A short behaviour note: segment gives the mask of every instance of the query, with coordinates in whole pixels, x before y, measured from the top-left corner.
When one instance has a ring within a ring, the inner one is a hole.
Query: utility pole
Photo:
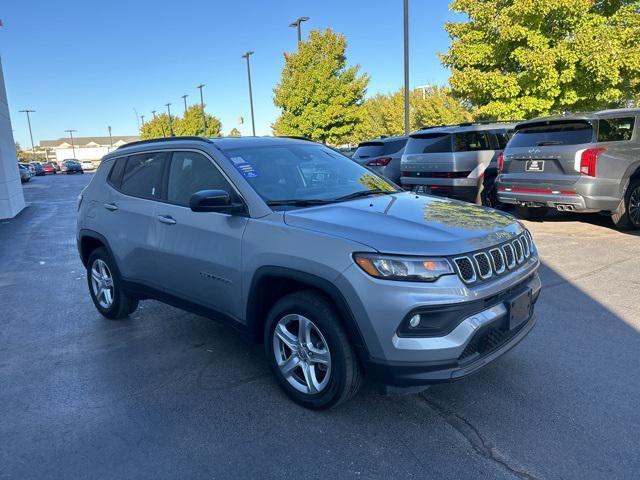
[[[201,84],[196,87],[200,90],[201,115],[202,117],[203,127],[204,131],[203,134],[206,135],[207,126],[205,113],[204,108],[203,94],[203,90],[202,90],[205,85]]]
[[[297,38],[299,44],[302,40],[301,29],[301,23],[309,20],[311,18],[309,17],[303,16],[298,18],[288,26],[298,29],[297,30]]]
[[[71,141],[73,154],[74,159],[76,158],[74,141],[73,137],[73,133],[77,131],[78,130],[70,129],[64,130],[69,133]]]
[[[405,135],[409,135],[410,126],[409,103],[409,25],[409,7],[408,0],[404,0],[404,74],[404,127]]]
[[[173,138],[174,134],[172,124],[172,120],[171,113],[170,109],[171,103],[167,103],[166,105],[168,113],[169,124],[170,136],[172,136]]]
[[[252,85],[251,79],[250,62],[250,56],[255,53],[252,51],[248,51],[241,57],[246,59],[248,79],[250,105],[252,124],[252,133],[254,137],[256,135],[255,130],[254,108],[253,108]]]
[[[110,142],[110,147],[109,151],[113,148],[112,131],[112,127],[110,126],[108,126],[108,130]]]
[[[187,94],[183,95],[180,97],[183,99],[184,103],[184,112],[186,115],[187,109],[187,100],[186,100],[188,96]]]
[[[28,122],[28,126],[29,130],[32,149],[32,161],[36,161],[35,154],[35,150],[32,132],[32,129],[30,121],[30,113],[35,113],[35,110],[27,109],[23,110],[20,110],[20,113],[26,113],[27,118]]]

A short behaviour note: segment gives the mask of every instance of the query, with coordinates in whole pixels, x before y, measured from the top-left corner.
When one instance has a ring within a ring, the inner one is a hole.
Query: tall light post
[[[249,92],[250,106],[252,125],[252,133],[254,137],[256,135],[255,130],[254,108],[253,108],[252,85],[251,79],[250,62],[250,56],[255,53],[252,51],[248,51],[241,57],[246,59],[248,79]]]
[[[70,136],[72,147],[73,155],[74,159],[76,157],[75,150],[74,140],[73,137],[73,133],[77,131],[78,130],[72,129],[68,129],[64,131],[67,132],[68,132]]]
[[[205,85],[201,84],[196,87],[199,89],[200,93],[201,113],[203,125],[204,133],[206,135],[207,126],[205,113],[204,108],[203,94],[203,90],[202,90]]]
[[[181,98],[183,99],[184,103],[184,112],[186,115],[187,109],[187,99],[188,95],[186,94],[184,95],[182,95]]]
[[[405,135],[409,134],[410,127],[409,104],[409,30],[409,9],[408,0],[404,0],[404,74],[404,127]]]
[[[145,115],[140,115],[141,120],[141,124],[143,128],[145,124]]]
[[[298,18],[288,26],[298,29],[297,30],[297,36],[298,42],[299,44],[302,40],[301,29],[301,23],[309,20],[310,18],[306,16],[303,16]]]
[[[32,132],[32,129],[30,121],[30,113],[35,113],[35,110],[27,109],[23,110],[20,110],[20,113],[26,113],[27,118],[28,122],[28,126],[29,130],[32,149],[32,161],[35,161],[35,150]]]
[[[174,136],[174,134],[172,124],[172,120],[171,113],[170,109],[171,103],[167,103],[166,105],[168,113],[169,128],[170,132],[170,136]]]
[[[151,112],[154,120],[156,119],[156,112],[155,110]]]
[[[110,147],[109,151],[113,148],[112,131],[112,127],[110,126],[108,126],[108,130],[110,142]]]

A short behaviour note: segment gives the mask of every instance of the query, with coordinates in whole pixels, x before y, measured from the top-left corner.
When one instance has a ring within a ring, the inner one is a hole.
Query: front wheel
[[[535,207],[517,206],[517,212],[520,217],[524,219],[531,220],[538,220],[543,218],[547,215],[548,211],[548,207]]]
[[[87,263],[87,277],[90,294],[94,304],[98,311],[104,316],[111,319],[119,319],[124,318],[135,311],[138,305],[138,300],[127,295],[123,290],[120,278],[117,273],[114,262],[108,252],[103,246],[94,250],[91,254]]]
[[[354,351],[332,304],[322,295],[313,291],[302,291],[290,294],[279,300],[271,309],[265,325],[264,340],[267,359],[278,382],[283,389],[296,403],[311,409],[327,409],[346,401],[355,395],[361,384],[362,373]]]
[[[618,211],[614,212],[611,217],[615,227],[621,230],[625,230],[640,229],[640,179],[637,179],[632,181],[626,191],[625,196]]]

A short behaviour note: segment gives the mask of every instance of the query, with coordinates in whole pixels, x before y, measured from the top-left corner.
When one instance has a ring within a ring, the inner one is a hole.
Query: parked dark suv
[[[393,137],[384,137],[360,143],[351,158],[359,163],[364,165],[383,176],[398,184],[400,183],[400,165],[401,159],[408,137],[404,136],[395,136]]]
[[[504,153],[504,167],[497,181],[499,201],[517,205],[519,214],[525,218],[543,218],[550,209],[574,212],[600,212],[610,215],[615,225],[621,229],[640,229],[640,137],[638,125],[640,109],[616,109],[596,112],[535,119],[518,124],[513,137],[509,142]]]
[[[427,384],[456,380],[480,369],[522,340],[535,324],[534,306],[540,291],[538,254],[528,231],[513,216],[458,201],[403,192],[392,183],[328,147],[300,139],[255,137],[210,139],[178,137],[126,144],[105,156],[95,175],[79,198],[77,236],[80,257],[87,270],[88,289],[96,308],[107,318],[123,318],[135,310],[140,299],[152,298],[232,324],[264,342],[267,360],[278,382],[291,398],[309,408],[328,408],[355,395],[365,373],[375,383],[398,388],[422,389]]]

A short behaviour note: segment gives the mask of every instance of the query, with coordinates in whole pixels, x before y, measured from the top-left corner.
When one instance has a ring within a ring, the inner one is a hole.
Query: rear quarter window
[[[435,153],[448,153],[452,152],[452,135],[448,133],[424,133],[411,135],[405,147],[405,153],[408,154]]]
[[[565,121],[561,122],[554,122],[547,124],[535,124],[517,129],[515,133],[508,144],[508,148],[560,145],[574,145],[578,144],[591,143],[593,138],[593,129],[590,123],[586,121]]]
[[[476,131],[469,132],[457,133],[454,137],[454,147],[456,152],[480,151],[485,150],[490,150],[489,139],[486,132]]]
[[[635,117],[631,116],[632,117],[621,117],[602,119],[598,121],[598,131],[597,142],[623,141],[631,140],[633,133],[635,121]]]
[[[119,190],[121,183],[126,161],[126,157],[121,157],[115,159],[108,177],[108,182],[113,186]]]

